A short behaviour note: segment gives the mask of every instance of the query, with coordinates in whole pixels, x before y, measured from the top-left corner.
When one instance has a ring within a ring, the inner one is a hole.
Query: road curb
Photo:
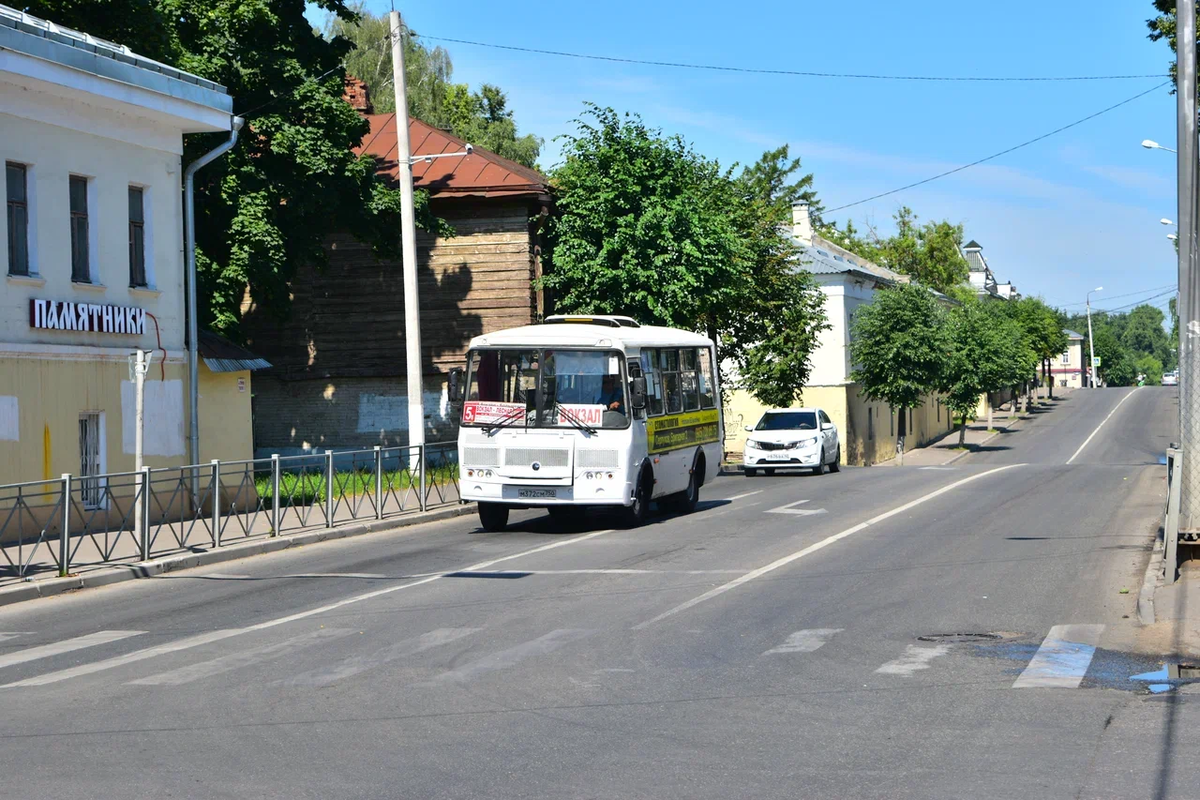
[[[471,503],[443,508],[404,518],[372,521],[316,530],[228,545],[213,550],[175,555],[153,561],[107,567],[76,575],[35,580],[0,589],[0,607],[40,598],[51,597],[86,588],[95,588],[197,567],[216,564],[316,543],[417,526],[475,513],[475,505]]]
[[[1154,595],[1165,575],[1165,563],[1162,542],[1156,539],[1153,551],[1143,577],[1143,581],[1139,594],[1137,606],[1139,622],[1144,625],[1153,625],[1156,621],[1154,606]]]

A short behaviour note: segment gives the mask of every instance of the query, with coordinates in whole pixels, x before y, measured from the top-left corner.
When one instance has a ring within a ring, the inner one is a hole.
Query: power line
[[[995,159],[1060,133],[1118,108],[1170,84],[1169,80],[1156,86],[1085,117],[1017,145],[967,164],[910,184],[860,200],[822,211],[826,214],[852,207],[923,185]]]
[[[1167,297],[1176,292],[1176,288],[1163,293],[1114,308],[1108,309],[1095,309],[1092,313],[1101,313],[1110,314],[1126,310],[1143,305],[1151,305],[1150,301]]]
[[[1165,290],[1176,291],[1177,285],[1173,283],[1168,285],[1127,293],[1116,295],[1106,295],[1104,300],[1111,300],[1144,294],[1148,294]],[[1087,301],[1079,301],[1074,303],[1060,304],[1062,308],[1068,308],[1074,306],[1086,305]]]
[[[821,78],[903,81],[944,82],[1056,82],[1146,79],[1169,77],[1163,74],[1071,76],[923,76],[841,73],[762,68],[663,61],[569,52],[490,43],[455,38],[421,35],[422,39],[488,48],[569,58],[617,63],[699,70]]]

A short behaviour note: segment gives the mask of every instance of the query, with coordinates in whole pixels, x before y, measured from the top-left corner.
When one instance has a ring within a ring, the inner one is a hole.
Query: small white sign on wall
[[[246,379],[243,377],[238,377],[237,380],[237,389],[239,393],[244,393],[246,390]]]
[[[14,396],[0,396],[0,441],[19,441],[19,407],[18,398]]]

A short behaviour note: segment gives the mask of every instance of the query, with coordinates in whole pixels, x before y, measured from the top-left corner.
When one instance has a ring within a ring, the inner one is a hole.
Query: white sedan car
[[[1178,386],[1178,371],[1163,373],[1162,380],[1162,386]]]
[[[770,476],[776,469],[799,468],[811,469],[814,474],[823,474],[827,466],[833,473],[840,470],[840,440],[836,426],[821,408],[798,408],[768,410],[754,426],[746,429],[748,436],[744,450],[743,468],[746,476],[752,477],[761,470]]]

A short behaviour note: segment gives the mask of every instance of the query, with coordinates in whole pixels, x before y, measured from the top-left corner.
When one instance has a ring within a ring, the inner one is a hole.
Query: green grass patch
[[[280,472],[280,495],[282,502],[298,506],[322,503],[326,500],[326,478],[324,472]],[[333,478],[333,493],[334,499],[373,494],[375,490],[375,474],[372,469],[335,471]],[[406,469],[388,470],[383,473],[383,490],[385,494],[390,491],[402,494],[411,487],[416,491],[419,486],[419,474]],[[426,468],[426,486],[449,484],[459,478],[457,464]],[[273,506],[272,476],[259,474],[255,479],[256,494],[265,501],[264,507],[269,508]]]

